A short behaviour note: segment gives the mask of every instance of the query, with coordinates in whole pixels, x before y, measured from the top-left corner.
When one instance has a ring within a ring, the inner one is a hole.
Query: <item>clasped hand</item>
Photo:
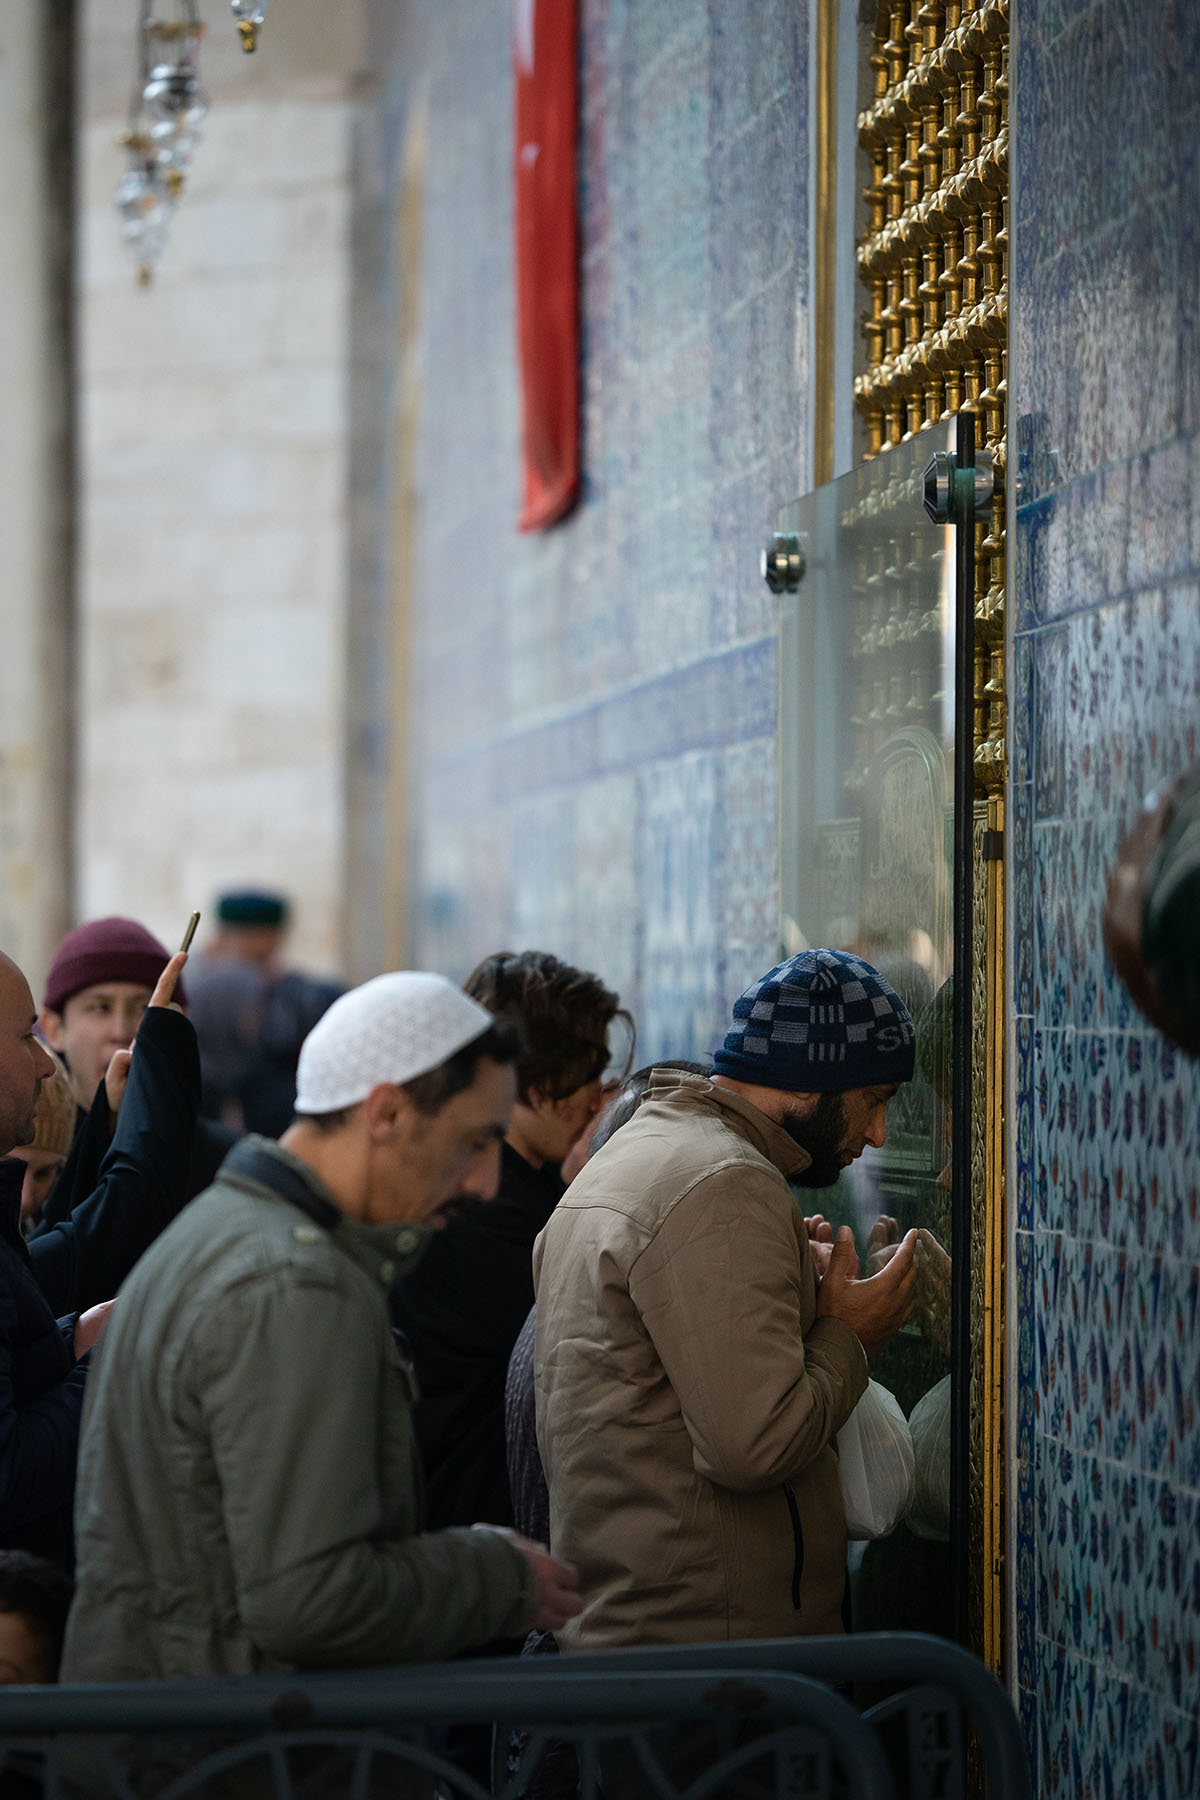
[[[819,1214],[806,1220],[818,1279],[817,1316],[838,1317],[853,1330],[869,1356],[882,1347],[904,1324],[912,1311],[916,1278],[915,1260],[918,1232],[911,1229],[898,1244],[889,1247],[889,1255],[878,1271],[865,1277],[859,1275],[858,1255],[852,1230],[847,1226],[840,1227],[835,1235],[829,1223]]]

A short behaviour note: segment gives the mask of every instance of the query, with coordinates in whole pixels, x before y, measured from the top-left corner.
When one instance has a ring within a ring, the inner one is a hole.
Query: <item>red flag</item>
[[[523,414],[524,492],[518,527],[523,530],[541,530],[566,515],[577,497],[580,483],[580,439],[577,163],[578,101],[577,48],[577,0],[514,0],[516,313]]]

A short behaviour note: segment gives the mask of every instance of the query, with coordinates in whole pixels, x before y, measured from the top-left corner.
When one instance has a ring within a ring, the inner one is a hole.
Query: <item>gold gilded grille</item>
[[[1009,0],[879,0],[869,63],[875,91],[857,126],[868,169],[866,233],[856,252],[865,292],[865,365],[855,381],[855,402],[885,489],[888,449],[964,410],[977,417],[977,440],[992,452],[997,480],[993,507],[976,526],[974,753],[976,784],[972,966],[974,997],[971,1278],[969,1620],[972,1643],[998,1673],[1004,1664],[1004,1156],[1004,885],[991,845],[1003,842],[1007,703],[1005,684],[1005,485],[1007,434]],[[859,710],[868,732],[878,716],[891,723],[899,699],[873,679],[877,647],[920,633],[919,613],[907,616],[902,554],[893,568],[863,570],[858,636]]]
[[[858,120],[859,139],[869,163],[867,234],[858,249],[858,268],[866,289],[866,366],[855,382],[855,401],[866,428],[866,456],[872,457],[961,410],[976,414],[979,441],[993,452],[998,490],[991,515],[977,526],[976,687],[976,782],[985,795],[1001,790],[1005,775],[1006,698],[1004,668],[1005,558],[1004,487],[1007,413],[1008,85],[1009,0],[986,0],[975,8],[950,0],[880,0],[870,61],[874,98]]]

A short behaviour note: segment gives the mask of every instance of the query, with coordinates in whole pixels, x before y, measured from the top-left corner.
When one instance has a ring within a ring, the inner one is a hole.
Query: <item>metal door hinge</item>
[[[761,552],[761,574],[773,594],[797,592],[805,571],[806,560],[800,537],[789,533],[775,533]]]

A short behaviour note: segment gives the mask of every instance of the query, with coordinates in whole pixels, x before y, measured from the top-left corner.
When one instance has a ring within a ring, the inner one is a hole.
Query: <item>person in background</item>
[[[76,1136],[65,1170],[42,1207],[42,1225],[47,1228],[65,1219],[95,1188],[113,1133],[122,1062],[109,1074],[116,1052],[128,1052],[155,987],[169,960],[168,949],[138,921],[111,915],[75,927],[61,942],[50,965],[39,1023],[44,1039],[67,1064],[78,1112]],[[238,1134],[214,1121],[200,1119],[192,1131],[187,1193],[189,1198],[208,1186]],[[179,982],[174,1003],[187,1011],[188,994]]]
[[[517,1025],[526,1046],[516,1065],[518,1096],[502,1149],[499,1194],[492,1203],[463,1205],[417,1270],[396,1290],[392,1320],[410,1345],[421,1396],[416,1412],[416,1429],[427,1474],[430,1520],[436,1527],[467,1523],[478,1517],[513,1523],[505,1444],[504,1398],[509,1358],[533,1300],[531,1257],[534,1242],[564,1190],[559,1165],[601,1107],[611,1022],[620,1017],[632,1037],[632,1022],[598,977],[538,951],[488,956],[468,977],[463,990],[491,1012]]]
[[[551,1498],[551,1543],[578,1566],[585,1608],[560,1637],[567,1650],[842,1631],[847,1534],[833,1442],[867,1386],[867,1358],[903,1325],[911,1306],[916,1233],[908,1233],[881,1274],[861,1280],[852,1231],[843,1225],[832,1244],[815,1244],[791,1187],[828,1187],[866,1148],[885,1143],[887,1104],[914,1069],[914,1029],[905,1003],[875,969],[845,951],[818,948],[772,969],[739,998],[711,1078],[658,1070],[634,1116],[590,1159],[541,1232],[534,1254],[538,1437]]]
[[[281,956],[289,921],[289,906],[283,895],[246,888],[221,894],[217,904],[217,929],[189,970],[190,1012],[200,1043],[204,1113],[234,1128],[277,1138],[291,1122],[298,1056],[305,1037],[344,989],[341,983],[282,966]]]
[[[45,1559],[20,1551],[0,1551],[0,1685],[50,1684],[57,1681],[64,1634],[72,1593],[72,1582],[62,1569]]]
[[[104,1327],[112,1295],[143,1251],[183,1203],[199,1089],[198,1060],[192,1028],[170,1001],[186,956],[179,952],[162,972],[137,1031],[133,1054],[124,1058],[120,1112],[95,1190],[68,1218],[23,1239],[19,1206],[27,1166],[9,1152],[33,1141],[40,1088],[53,1072],[52,1058],[36,1035],[36,1015],[28,983],[13,961],[0,953],[0,1549],[24,1549],[69,1567],[72,1559],[71,1511],[81,1410],[89,1352]]]
[[[64,1168],[75,1136],[77,1111],[68,1073],[60,1059],[52,1055],[53,1071],[42,1084],[35,1114],[35,1137],[31,1144],[14,1146],[8,1154],[24,1163],[25,1169],[21,1195],[21,1229],[24,1236],[29,1237],[40,1221],[42,1208]]]
[[[300,1057],[296,1119],[280,1142],[250,1137],[234,1148],[215,1186],[185,1209],[125,1283],[88,1401],[77,1509],[79,1570],[63,1661],[64,1679],[100,1681],[170,1678],[440,1659],[502,1633],[563,1622],[578,1606],[573,1572],[512,1532],[488,1528],[427,1533],[411,1426],[412,1374],[388,1328],[387,1289],[425,1250],[458,1196],[489,1200],[499,1182],[500,1148],[515,1096],[516,1033],[437,975],[406,972],[383,975],[340,998],[308,1036]]]

